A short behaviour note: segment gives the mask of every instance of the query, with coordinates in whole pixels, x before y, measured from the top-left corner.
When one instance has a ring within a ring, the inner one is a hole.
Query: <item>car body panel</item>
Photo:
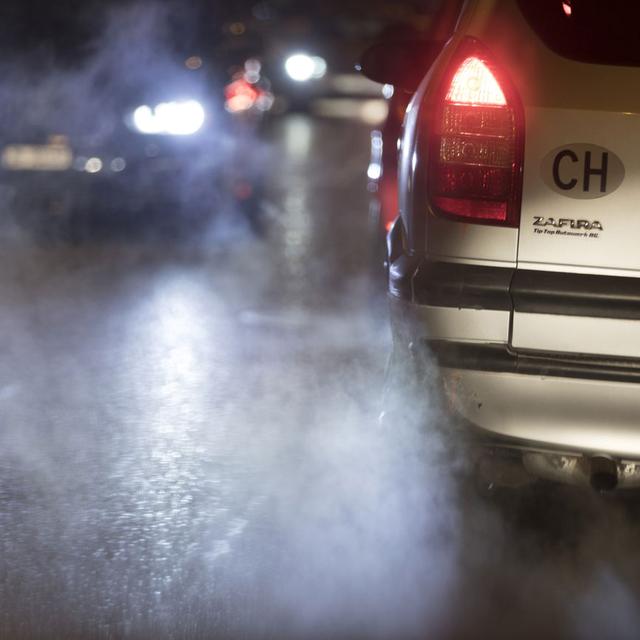
[[[513,317],[513,326],[511,344],[514,349],[533,349],[548,352],[605,355],[633,358],[640,358],[640,322],[636,320],[581,316],[570,316],[534,313],[522,313],[514,312]]]
[[[509,338],[510,315],[509,311],[456,308],[430,305],[413,305],[402,300],[394,298],[391,305],[391,311],[394,325],[399,328],[401,325],[404,336],[411,336],[411,340],[422,341],[430,339],[475,342],[507,343]]]
[[[637,424],[640,413],[640,396],[637,384],[620,382],[526,375],[510,373],[446,369],[442,369],[447,400],[456,413],[494,437],[514,439],[533,447],[537,445],[548,449],[608,454],[640,460],[640,429]]]
[[[640,276],[640,254],[636,250],[640,227],[638,208],[640,201],[640,182],[632,178],[640,172],[640,157],[637,152],[637,139],[640,134],[640,117],[636,114],[563,109],[536,109],[527,111],[527,136],[518,258],[518,264],[526,268],[531,264],[559,265],[569,272],[574,267],[606,269],[625,269]],[[612,190],[615,185],[612,164],[616,156],[621,160],[625,173],[619,186]],[[587,168],[594,172],[602,169],[607,166],[607,175],[589,174]],[[581,151],[580,143],[588,143],[593,151]],[[584,198],[590,192],[599,197],[603,186],[607,192],[600,197]],[[589,167],[584,164],[587,152],[590,160]],[[553,189],[556,179],[562,187]],[[600,153],[595,150],[596,145],[604,150]],[[607,165],[601,165],[603,158],[607,159]]]
[[[437,217],[429,213],[428,233],[426,235],[426,250],[429,256],[436,260],[453,258],[480,261],[486,264],[493,263],[503,263],[507,266],[515,266],[517,258],[518,242],[518,229],[502,228],[456,222]]]

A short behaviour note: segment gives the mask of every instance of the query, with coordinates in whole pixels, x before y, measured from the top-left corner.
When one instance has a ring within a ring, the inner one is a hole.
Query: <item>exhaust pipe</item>
[[[618,484],[618,469],[615,461],[605,456],[595,456],[590,459],[590,483],[592,488],[599,492],[605,492],[614,490]]]

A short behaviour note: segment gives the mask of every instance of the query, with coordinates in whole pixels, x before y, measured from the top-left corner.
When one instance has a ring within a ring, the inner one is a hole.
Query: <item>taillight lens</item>
[[[524,122],[521,105],[509,82],[490,60],[489,56],[481,45],[475,41],[468,41],[455,58],[451,71],[447,76],[434,111],[433,134],[430,152],[429,171],[431,205],[436,214],[462,221],[507,226],[519,226],[522,175]]]

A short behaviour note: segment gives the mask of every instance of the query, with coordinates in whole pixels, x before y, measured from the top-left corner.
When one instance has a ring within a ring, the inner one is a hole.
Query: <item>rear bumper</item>
[[[535,451],[590,455],[604,455],[626,460],[640,460],[640,425],[637,420],[640,413],[640,389],[636,384],[571,378],[442,368],[441,376],[448,407],[470,427],[473,434],[488,445]]]
[[[640,361],[631,359],[615,359],[596,357],[570,357],[564,354],[516,353],[508,345],[509,311],[447,308],[407,302],[391,295],[391,304],[393,333],[396,344],[412,345],[414,349],[424,347],[432,354],[438,366],[447,408],[468,427],[470,435],[487,446],[532,452],[549,452],[565,455],[605,455],[628,461],[640,460]],[[426,362],[422,357],[415,362]]]

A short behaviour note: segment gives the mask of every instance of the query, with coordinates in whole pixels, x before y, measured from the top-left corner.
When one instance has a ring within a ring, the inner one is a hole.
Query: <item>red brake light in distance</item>
[[[463,48],[462,55],[456,56],[451,72],[447,75],[439,101],[434,111],[435,116],[429,166],[430,196],[435,214],[461,221],[508,226],[519,226],[523,145],[523,123],[522,108],[509,83],[491,62],[483,47],[470,40]]]

